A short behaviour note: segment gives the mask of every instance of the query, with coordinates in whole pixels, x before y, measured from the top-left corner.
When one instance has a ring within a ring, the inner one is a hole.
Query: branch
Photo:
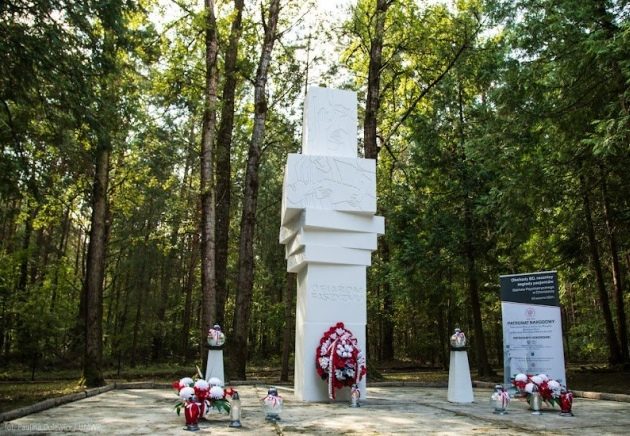
[[[0,101],[4,107],[7,114],[7,120],[8,126],[16,146],[16,150],[21,151],[21,143],[19,138],[16,132],[11,111],[7,103],[4,99],[0,99]]]
[[[383,143],[388,144],[391,138],[411,114],[417,105],[442,79],[451,70],[465,50],[468,48],[468,43],[466,40],[460,47],[456,54],[451,60],[444,70],[424,89],[420,93],[413,101],[411,105],[407,109],[403,115],[394,126],[385,139]]]
[[[285,29],[277,32],[276,37],[278,39],[280,39],[287,33],[295,27],[304,20],[305,17],[313,11],[313,7],[309,7],[303,14],[298,17]]]
[[[392,159],[394,164],[396,164],[392,166],[392,171],[397,168],[402,172],[408,187],[412,185],[412,184],[408,175],[405,169],[405,166],[401,164],[396,155],[395,155],[390,147],[389,143],[383,142],[383,138],[379,135],[377,135],[377,138],[380,139],[383,145]]]
[[[263,2],[260,3],[261,13],[261,21],[264,32],[264,34],[267,34],[268,30],[268,26],[266,21],[265,18],[265,12]]]
[[[193,11],[180,1],[176,0],[171,0],[172,4],[173,3],[190,15],[194,14],[194,11]]]

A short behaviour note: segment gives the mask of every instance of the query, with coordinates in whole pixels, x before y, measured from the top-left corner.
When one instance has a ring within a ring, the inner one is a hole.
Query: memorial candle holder
[[[350,407],[355,408],[360,407],[360,401],[359,403],[360,395],[360,390],[358,386],[358,384],[353,384],[351,389],[350,402]]]
[[[199,429],[198,423],[200,416],[200,409],[198,404],[193,401],[188,401],[185,406],[185,415],[186,425],[185,430],[190,431],[198,431]]]
[[[265,420],[271,422],[275,422],[280,421],[280,413],[283,407],[283,400],[281,396],[279,396],[276,387],[271,387],[273,388],[269,388],[267,396],[262,399],[263,407],[265,414]]]
[[[491,403],[494,408],[494,413],[496,414],[503,415],[507,413],[507,409],[509,405],[510,401],[510,396],[508,392],[504,389],[503,385],[496,385],[495,390],[491,396]]]
[[[212,350],[222,350],[224,346],[226,338],[224,333],[223,333],[219,324],[214,324],[213,328],[209,329],[207,340],[208,344],[208,348]]]
[[[203,379],[198,379],[195,383],[193,388],[195,393],[195,397],[200,410],[199,411],[200,418],[204,419],[205,416],[209,411],[207,400],[209,395],[210,387],[207,381]]]
[[[542,415],[541,409],[542,407],[542,398],[540,394],[536,388],[535,389],[532,393],[529,399],[530,401],[530,406],[532,411],[532,415]]]
[[[562,388],[560,396],[560,407],[561,409],[560,416],[565,417],[573,417],[574,415],[572,411],[573,393],[569,391],[564,388]]]
[[[231,397],[231,401],[230,402],[231,406],[230,411],[230,423],[229,427],[238,428],[242,427],[240,420],[241,418],[241,404],[240,397],[238,392],[234,391]]]
[[[179,395],[183,403],[186,427],[183,429],[189,431],[198,431],[199,429],[198,423],[200,416],[200,408],[196,401],[194,388],[190,387],[185,387],[180,390]]]

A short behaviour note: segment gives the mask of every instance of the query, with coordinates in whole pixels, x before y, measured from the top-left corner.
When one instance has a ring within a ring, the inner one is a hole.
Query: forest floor
[[[51,398],[82,391],[84,387],[79,385],[78,380],[80,375],[76,370],[37,372],[33,382],[30,372],[13,368],[9,368],[0,372],[0,413]],[[570,389],[576,390],[611,393],[630,394],[630,371],[608,369],[605,365],[587,365],[568,365],[567,374]],[[429,386],[446,386],[448,382],[448,371],[440,369],[417,366],[407,362],[392,362],[370,369],[369,381],[404,382],[414,382]],[[150,381],[168,383],[185,376],[194,376],[195,366],[165,365],[140,367],[119,372],[105,372],[107,383],[119,382]],[[280,382],[280,369],[265,367],[254,367],[248,373],[248,379],[271,384],[293,384]],[[502,373],[489,377],[479,377],[474,370],[472,376],[473,380],[502,383]]]
[[[603,365],[567,367],[567,378],[570,389],[586,391],[625,394],[630,394],[630,371],[608,369]],[[443,385],[448,383],[448,371],[436,369],[423,369],[413,368],[409,369],[393,368],[380,370],[384,381],[410,381],[430,384]],[[473,369],[472,376],[473,380],[499,383],[503,383],[503,373],[498,371],[496,376],[479,376]]]

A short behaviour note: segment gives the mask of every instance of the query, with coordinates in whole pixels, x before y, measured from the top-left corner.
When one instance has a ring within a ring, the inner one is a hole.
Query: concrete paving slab
[[[512,400],[508,415],[493,415],[489,401],[491,389],[475,389],[475,404],[454,404],[447,401],[447,390],[442,388],[398,387],[369,387],[367,399],[360,408],[351,408],[345,403],[304,403],[295,400],[291,389],[278,388],[285,401],[285,407],[279,423],[265,422],[260,400],[266,395],[267,386],[237,386],[243,403],[242,429],[228,428],[229,420],[226,415],[213,414],[207,422],[201,422],[199,434],[229,435],[254,433],[258,436],[304,434],[352,434],[371,435],[401,433],[406,434],[457,435],[491,434],[508,436],[525,434],[582,435],[624,435],[630,433],[630,403],[577,398],[574,404],[575,417],[569,418],[560,417],[558,409],[546,408],[541,416],[532,416],[524,400]],[[183,416],[177,416],[173,407],[177,399],[174,391],[166,389],[118,389],[0,424],[0,435],[59,435],[63,434],[160,435],[185,435]]]

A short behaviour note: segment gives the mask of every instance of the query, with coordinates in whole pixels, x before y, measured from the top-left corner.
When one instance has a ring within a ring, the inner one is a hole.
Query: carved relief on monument
[[[357,156],[357,105],[356,94],[349,91],[333,90],[325,88],[311,87],[308,91],[304,116],[304,126],[303,151],[305,155],[317,155],[340,156],[353,158]]]
[[[376,209],[375,184],[375,165],[373,160],[339,158],[333,157],[289,154],[284,187],[285,195],[285,201],[283,205],[285,209],[300,209],[309,208],[348,211],[369,212],[374,213]]]

